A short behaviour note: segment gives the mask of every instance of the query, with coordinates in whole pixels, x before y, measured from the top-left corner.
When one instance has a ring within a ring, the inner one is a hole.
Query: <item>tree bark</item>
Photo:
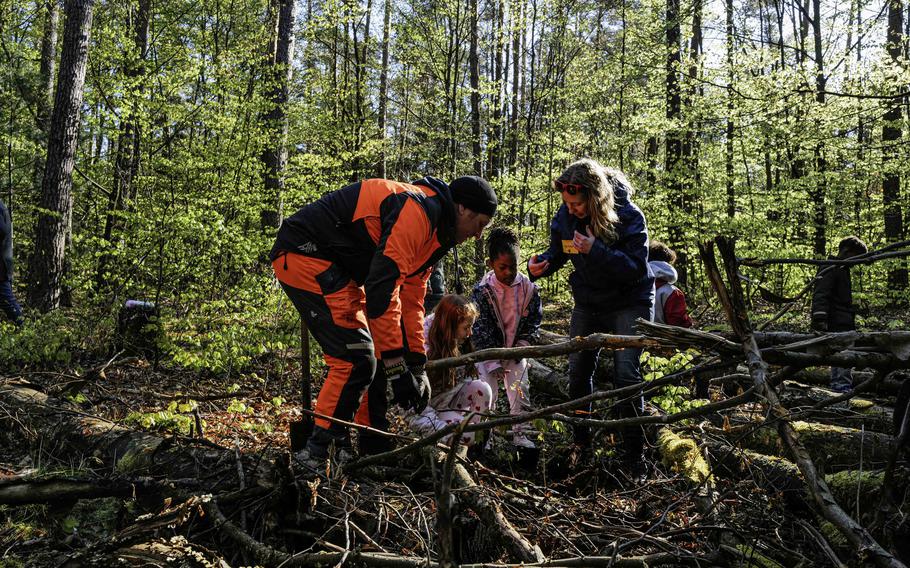
[[[886,241],[893,242],[902,240],[904,231],[901,195],[900,156],[899,146],[902,135],[902,108],[904,97],[890,100],[884,119],[882,130],[883,156],[883,179],[882,183],[883,195],[885,235]],[[903,0],[889,0],[888,8],[887,49],[896,73],[903,64]],[[908,287],[908,272],[905,264],[888,271],[888,288],[893,291],[904,290]],[[898,93],[903,87],[895,82],[893,88]]]
[[[68,0],[64,6],[65,17],[63,46],[54,107],[50,126],[47,159],[43,181],[34,252],[31,262],[30,277],[30,299],[33,307],[44,312],[59,308],[63,289],[67,232],[72,212],[72,176],[79,133],[83,92],[88,56],[94,0]]]
[[[685,220],[688,214],[682,179],[689,173],[684,171],[682,159],[682,135],[680,127],[682,118],[680,78],[681,60],[680,0],[666,0],[666,78],[666,115],[667,123],[665,165],[666,184],[672,219],[669,228],[669,240],[675,249],[682,250],[685,244]],[[683,264],[679,280],[684,286],[685,280],[685,269]]]
[[[280,224],[283,213],[284,171],[288,160],[287,144],[288,128],[287,105],[293,67],[291,63],[293,58],[295,1],[291,0],[271,0],[270,7],[273,28],[267,65],[269,109],[262,119],[270,134],[271,144],[263,150],[261,159],[265,167],[265,194],[268,201],[261,217],[263,228],[276,227]]]
[[[480,81],[480,71],[478,49],[478,36],[479,32],[478,13],[478,5],[477,0],[469,0],[470,20],[470,41],[469,56],[471,96],[471,121],[472,143],[473,174],[477,176],[483,176],[483,168],[481,138],[481,104],[479,79]]]
[[[41,55],[39,71],[40,83],[40,89],[36,97],[36,122],[41,135],[39,146],[46,146],[46,140],[49,128],[49,120],[54,98],[54,86],[57,58],[57,45],[60,10],[60,4],[58,0],[45,0],[45,23],[41,46]],[[39,150],[36,154],[33,175],[35,192],[37,195],[41,191],[43,175],[45,164],[44,153]]]
[[[814,247],[815,255],[825,256],[827,247],[826,201],[827,187],[826,179],[827,171],[827,163],[825,155],[825,147],[823,142],[818,142],[815,147],[816,182],[814,191],[809,193],[813,203]],[[825,94],[826,78],[824,72],[824,55],[822,47],[820,0],[812,0],[813,12],[812,20],[816,69],[816,102],[824,108],[825,102]],[[817,127],[820,131],[818,135],[822,141],[825,137],[823,124],[819,123]]]
[[[124,117],[121,122],[115,162],[112,190],[109,199],[102,240],[107,246],[104,254],[100,257],[96,277],[96,290],[102,290],[110,284],[107,272],[112,256],[109,251],[117,247],[123,227],[123,223],[119,213],[128,208],[133,196],[133,183],[138,171],[141,133],[139,127],[140,100],[144,90],[144,82],[138,80],[145,72],[144,63],[148,48],[148,38],[151,15],[151,0],[139,0],[136,15],[132,14],[132,5],[128,9],[128,17],[127,28],[134,31],[135,52],[132,56],[127,54],[123,66],[129,93],[125,98],[128,102],[121,111]]]
[[[388,145],[386,141],[388,97],[388,83],[390,36],[391,24],[392,0],[386,0],[384,8],[381,65],[379,81],[378,122],[378,138],[380,142],[380,150],[378,176],[383,179],[387,177],[387,151]]]

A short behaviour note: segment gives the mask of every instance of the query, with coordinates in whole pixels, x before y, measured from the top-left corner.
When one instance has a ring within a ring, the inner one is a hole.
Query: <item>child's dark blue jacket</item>
[[[505,332],[499,306],[496,302],[494,293],[491,289],[490,279],[495,277],[491,270],[472,290],[472,300],[478,308],[479,315],[473,326],[471,342],[475,350],[500,347],[513,347],[521,342],[530,344],[536,341],[542,319],[542,306],[538,288],[520,273],[517,277],[521,302],[516,332],[513,345],[505,345]]]
[[[540,277],[551,275],[571,260],[574,268],[569,280],[576,305],[598,311],[611,311],[637,305],[652,306],[654,299],[654,277],[648,264],[648,235],[644,215],[638,207],[630,201],[626,189],[618,188],[615,193],[615,209],[619,217],[619,223],[616,227],[618,234],[617,242],[607,245],[598,237],[588,255],[573,252],[572,242],[575,230],[585,235],[589,221],[570,215],[565,204],[558,210],[551,225],[551,236],[549,250],[538,256],[538,260],[549,260],[549,267]]]

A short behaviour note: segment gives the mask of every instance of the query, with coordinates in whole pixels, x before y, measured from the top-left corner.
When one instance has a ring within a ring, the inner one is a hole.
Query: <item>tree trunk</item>
[[[521,49],[521,39],[523,27],[522,15],[524,0],[514,0],[511,8],[512,48],[512,72],[511,115],[509,133],[510,139],[508,170],[510,174],[514,174],[515,167],[517,160],[518,145],[519,99],[519,88]]]
[[[478,51],[478,9],[477,0],[469,0],[470,20],[470,49],[469,56],[471,96],[471,120],[472,142],[473,174],[477,176],[483,176],[483,169],[481,139],[481,119],[479,83],[480,75]]]
[[[265,177],[264,181],[267,203],[261,215],[262,228],[276,227],[280,224],[283,212],[284,171],[286,167],[288,156],[286,143],[288,132],[287,103],[292,71],[295,2],[291,0],[271,0],[270,7],[273,29],[266,75],[270,80],[269,98],[271,106],[263,117],[263,121],[270,134],[271,146],[264,149],[261,158],[265,167]]]
[[[827,248],[826,231],[826,208],[825,203],[827,190],[826,183],[826,173],[827,167],[824,144],[820,141],[815,147],[816,182],[814,191],[810,194],[813,204],[814,246],[814,253],[822,258],[825,254]],[[813,10],[812,24],[813,28],[815,61],[816,65],[816,100],[823,108],[825,104],[825,94],[826,78],[824,74],[824,65],[822,45],[821,28],[820,0],[812,0]],[[825,127],[821,124],[817,124],[820,131]],[[824,140],[824,134],[819,132],[820,139]]]
[[[488,146],[489,174],[493,179],[497,179],[501,176],[502,164],[502,105],[504,85],[503,80],[503,56],[505,48],[504,35],[503,31],[505,0],[496,0],[496,17],[494,21],[494,29],[493,33],[494,41],[493,83],[496,89],[492,103],[492,127]]]
[[[48,132],[50,115],[54,98],[54,85],[56,66],[58,29],[59,25],[60,5],[59,0],[45,0],[45,10],[46,10],[44,31],[42,37],[40,67],[39,73],[41,89],[36,98],[36,122],[41,135],[39,146],[46,146],[46,139]],[[33,174],[33,183],[36,195],[41,191],[43,174],[45,166],[44,154],[39,149],[35,158]]]
[[[72,210],[72,175],[80,125],[80,117],[92,19],[93,0],[69,0],[64,5],[65,18],[63,46],[54,107],[50,126],[46,167],[43,181],[34,252],[31,262],[30,300],[33,307],[45,312],[59,307],[63,288],[66,238]]]
[[[671,207],[671,222],[669,228],[669,239],[674,248],[681,251],[685,243],[685,220],[687,216],[686,200],[682,181],[689,173],[683,171],[682,156],[682,144],[680,128],[681,118],[681,95],[679,78],[681,61],[680,34],[680,7],[679,0],[667,0],[666,7],[666,117],[668,124],[666,139],[665,169],[667,192]],[[679,280],[681,285],[685,285],[685,265],[679,265]]]
[[[379,82],[378,121],[378,138],[380,142],[380,151],[378,172],[378,177],[387,178],[387,146],[386,142],[388,91],[389,47],[391,23],[392,0],[386,0],[384,10],[381,66]]]
[[[734,26],[733,13],[734,7],[733,0],[726,0],[726,51],[728,71],[726,133],[725,148],[725,173],[726,195],[727,199],[726,208],[727,217],[731,219],[735,217],[736,207],[735,175],[734,164],[734,136],[735,126],[733,118],[734,106],[733,94],[734,95],[733,87],[735,80],[734,53]]]
[[[681,197],[680,208],[683,213],[691,215],[693,195],[699,195],[699,169],[698,165],[699,127],[695,119],[696,110],[700,105],[700,56],[702,48],[702,0],[694,0],[692,8],[692,32],[689,50],[689,61],[687,77],[688,85],[685,104],[687,110],[686,129],[685,136],[682,142],[681,156],[685,177],[681,181]],[[686,288],[689,273],[688,256],[685,248],[679,247],[676,251],[678,256],[677,265],[679,286]]]
[[[132,93],[132,87],[136,79],[145,74],[144,63],[147,52],[150,18],[151,0],[139,0],[137,13],[133,17],[132,6],[128,11],[127,29],[134,29],[136,60],[128,56],[124,63],[124,72],[130,87],[130,94],[126,97],[127,103],[122,110],[123,119],[121,123],[114,167],[113,184],[109,199],[102,242],[106,244],[105,254],[100,257],[96,277],[96,290],[101,290],[110,285],[107,268],[112,259],[111,250],[116,249],[120,241],[120,234],[123,230],[123,223],[119,213],[128,208],[133,196],[133,182],[138,173],[140,142],[139,120],[140,102],[144,88],[143,83],[139,81],[136,94]]]
[[[902,112],[901,107],[904,102],[904,97],[891,99],[884,117],[884,124],[882,130],[883,154],[883,195],[885,235],[887,242],[891,243],[903,240],[903,219],[902,210],[899,148],[902,135]],[[889,0],[888,12],[887,50],[896,71],[903,65],[903,44],[902,40],[903,16],[903,0]],[[896,291],[904,291],[908,284],[908,273],[904,264],[902,267],[890,269],[888,275],[888,289]],[[903,89],[895,82],[892,90],[896,93]]]

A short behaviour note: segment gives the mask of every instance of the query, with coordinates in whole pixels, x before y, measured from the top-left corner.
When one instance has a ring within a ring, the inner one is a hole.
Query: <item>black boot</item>
[[[375,455],[391,451],[395,448],[395,444],[392,438],[367,432],[360,432],[358,440],[359,451],[362,456]]]

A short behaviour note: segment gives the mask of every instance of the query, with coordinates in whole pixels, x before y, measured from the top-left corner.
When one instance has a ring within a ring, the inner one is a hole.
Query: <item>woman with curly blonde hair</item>
[[[528,271],[532,279],[550,276],[571,260],[574,269],[569,278],[575,304],[570,325],[570,335],[574,337],[596,333],[633,334],[636,318],[650,320],[654,296],[654,277],[648,265],[648,236],[644,214],[631,200],[632,186],[622,172],[604,167],[592,159],[584,158],[569,165],[553,183],[553,189],[560,193],[563,203],[552,220],[550,246],[546,252],[532,256],[528,263]],[[593,374],[600,350],[590,350],[572,354],[569,359],[570,396],[580,398],[593,393]],[[640,357],[641,349],[614,350],[614,386],[618,388],[641,383]],[[644,437],[640,427],[634,425],[623,430],[624,461],[627,473],[638,478],[644,471],[643,451]],[[617,417],[631,417],[640,414],[643,408],[643,398],[637,395],[613,407]],[[591,433],[587,426],[575,426],[576,455],[588,454],[591,444]],[[589,405],[577,411],[583,417],[591,413]]]

